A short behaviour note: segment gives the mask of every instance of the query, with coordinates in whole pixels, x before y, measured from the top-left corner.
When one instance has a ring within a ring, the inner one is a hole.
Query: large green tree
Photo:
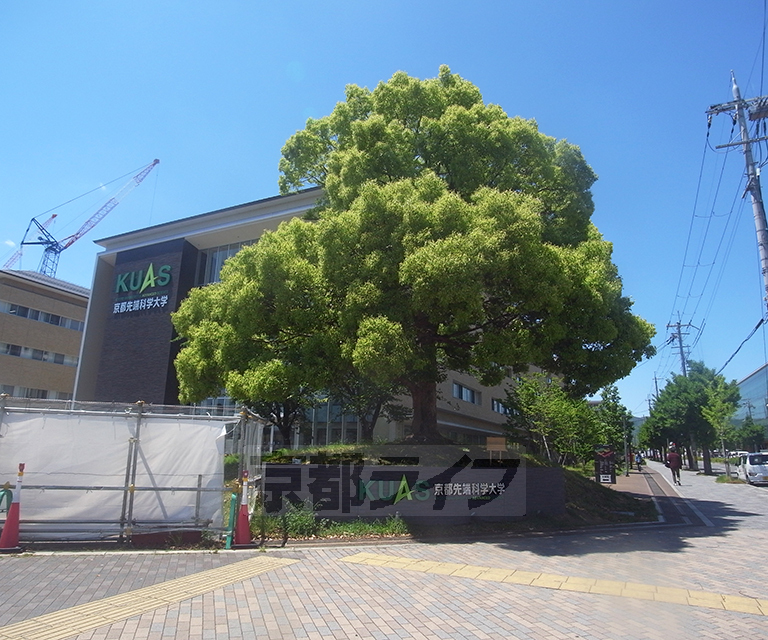
[[[717,401],[735,407],[740,397],[736,381],[726,382],[723,376],[708,368],[702,362],[692,361],[688,363],[687,375],[673,375],[661,391],[655,402],[648,421],[643,426],[641,433],[643,442],[664,449],[669,441],[686,448],[690,468],[697,469],[696,451],[700,446],[703,450],[705,473],[711,473],[711,466],[709,448],[718,442],[718,433],[706,417],[703,411],[711,402],[713,388],[718,388]]]
[[[354,86],[347,87],[347,98],[327,117],[311,121],[285,144],[280,165],[282,193],[313,185],[324,188],[313,222],[294,219],[226,262],[220,283],[193,292],[174,316],[174,323],[185,344],[177,360],[182,398],[194,399],[218,381],[237,397],[257,398],[287,381],[316,388],[356,375],[386,391],[405,388],[413,400],[412,427],[416,440],[437,439],[437,384],[451,370],[470,372],[485,383],[499,383],[510,367],[521,371],[531,363],[561,376],[565,387],[573,393],[591,393],[627,374],[651,349],[652,326],[634,315],[611,259],[611,246],[590,222],[593,206],[590,188],[596,177],[575,146],[540,134],[534,121],[508,117],[498,106],[484,104],[477,87],[442,67],[438,78],[423,81],[398,73],[372,91]]]

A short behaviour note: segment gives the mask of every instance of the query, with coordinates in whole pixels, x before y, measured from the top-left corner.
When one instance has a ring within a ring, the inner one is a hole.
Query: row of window
[[[478,405],[482,404],[482,394],[480,392],[456,382],[453,382],[453,397]]]
[[[74,356],[21,346],[8,343],[0,342],[0,355],[7,355],[46,362],[76,367],[78,364],[78,357]]]
[[[493,411],[504,415],[508,415],[511,413],[509,409],[504,404],[502,400],[494,398],[491,403]]]
[[[82,332],[84,329],[84,322],[79,320],[62,316],[16,304],[5,301],[0,301],[0,312],[42,322],[56,326],[60,326],[66,328]]]
[[[0,393],[15,397],[31,398],[38,399],[48,399],[71,400],[74,394],[67,392],[55,391],[40,389],[23,387],[4,384],[0,386]]]
[[[454,382],[452,395],[455,398],[478,405],[482,404],[482,393],[460,383]],[[509,415],[510,411],[504,404],[503,400],[496,398],[491,398],[491,407],[492,411],[505,415]]]

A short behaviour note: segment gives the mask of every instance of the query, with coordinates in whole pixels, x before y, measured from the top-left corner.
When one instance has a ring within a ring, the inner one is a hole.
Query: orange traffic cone
[[[245,471],[243,477],[241,500],[235,531],[234,546],[250,545],[252,541],[250,526],[250,519],[248,509],[248,472]]]
[[[26,464],[20,463],[17,479],[16,488],[13,494],[13,498],[7,514],[6,520],[0,535],[0,553],[16,553],[20,552],[19,541],[20,495],[24,468]]]

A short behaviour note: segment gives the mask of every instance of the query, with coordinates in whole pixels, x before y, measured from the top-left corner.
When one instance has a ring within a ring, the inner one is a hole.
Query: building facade
[[[32,271],[0,270],[0,392],[17,397],[52,399],[72,399],[89,295],[88,289]]]
[[[737,427],[742,425],[747,416],[751,416],[755,423],[761,425],[768,436],[768,388],[768,362],[738,382],[741,399],[739,406],[733,418],[733,422]]]
[[[224,261],[244,246],[256,242],[265,231],[275,229],[282,222],[305,214],[314,207],[320,194],[319,189],[309,189],[300,193],[270,198],[163,224],[96,241],[104,250],[97,257],[75,394],[77,400],[129,402],[143,401],[155,404],[178,404],[178,388],[173,361],[181,346],[175,338],[170,316],[191,289],[217,281]],[[438,417],[441,431],[456,442],[483,443],[486,436],[502,434],[506,416],[501,402],[505,397],[504,387],[483,388],[470,376],[452,372],[439,389]],[[331,401],[313,411],[312,437],[316,442],[354,441],[357,430],[354,417],[345,416]],[[408,434],[408,424],[387,424],[382,421],[375,435],[389,441]],[[213,406],[226,406],[227,398],[211,400]]]

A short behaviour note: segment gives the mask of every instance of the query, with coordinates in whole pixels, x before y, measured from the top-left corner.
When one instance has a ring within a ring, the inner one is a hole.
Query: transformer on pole
[[[742,99],[733,71],[731,75],[734,100],[730,102],[711,106],[706,112],[710,117],[720,113],[735,112],[735,121],[739,124],[741,141],[717,146],[718,149],[735,146],[741,146],[745,157],[747,180],[746,190],[751,194],[754,222],[756,231],[762,277],[764,286],[764,303],[768,305],[768,228],[761,190],[759,170],[755,167],[751,144],[768,140],[768,136],[758,136],[750,138],[747,120],[754,121],[760,121],[768,117],[768,96],[750,99]],[[767,307],[763,306],[763,316],[765,317]]]

